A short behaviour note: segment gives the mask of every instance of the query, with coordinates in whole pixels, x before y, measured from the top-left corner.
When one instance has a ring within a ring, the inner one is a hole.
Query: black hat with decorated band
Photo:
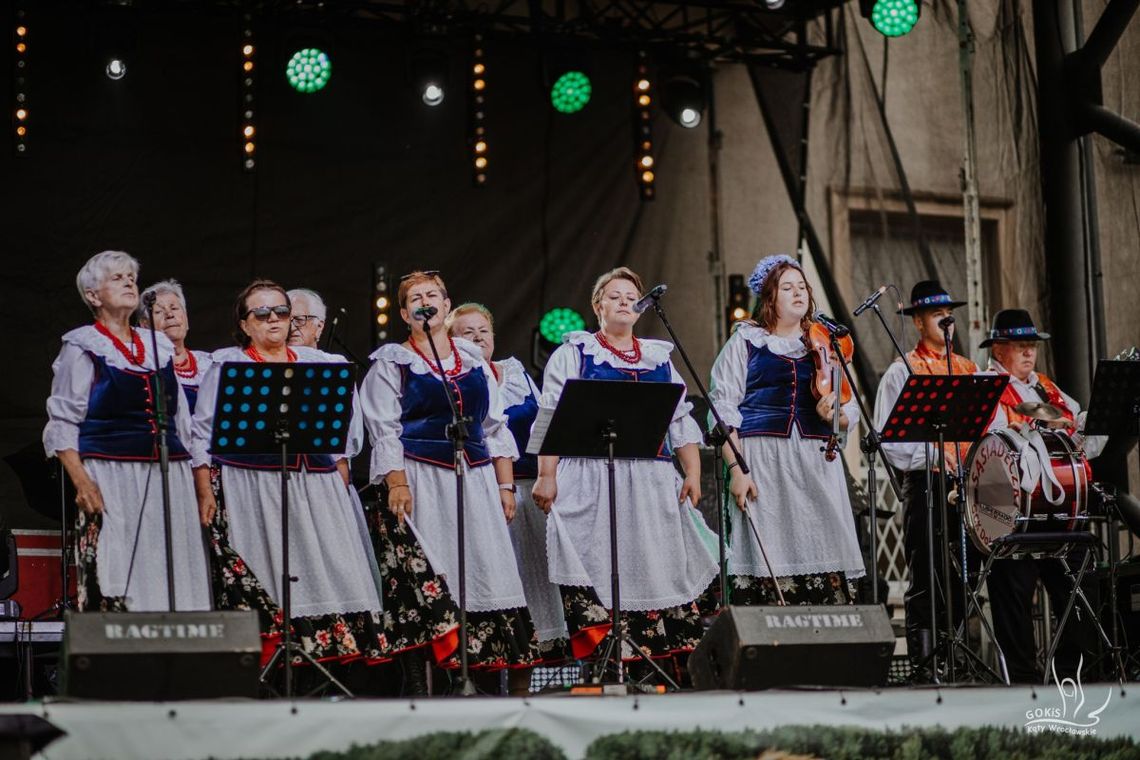
[[[911,306],[899,309],[897,313],[909,316],[926,309],[946,307],[957,308],[966,304],[966,302],[953,300],[949,293],[945,290],[937,280],[925,280],[915,284],[911,292]]]
[[[1021,309],[1005,309],[996,313],[993,319],[992,326],[986,339],[979,344],[979,348],[985,348],[999,342],[1029,342],[1050,340],[1050,334],[1037,330],[1027,310]]]

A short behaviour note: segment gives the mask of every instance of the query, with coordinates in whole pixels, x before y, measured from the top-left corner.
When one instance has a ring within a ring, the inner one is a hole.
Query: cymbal
[[[1023,402],[1013,407],[1017,413],[1030,418],[1049,422],[1056,421],[1062,418],[1063,414],[1059,408],[1053,405],[1042,402]]]

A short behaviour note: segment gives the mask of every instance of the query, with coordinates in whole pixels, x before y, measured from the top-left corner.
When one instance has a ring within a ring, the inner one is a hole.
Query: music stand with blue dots
[[[262,363],[228,362],[221,367],[211,446],[212,455],[280,456],[282,547],[281,606],[285,621],[291,620],[291,583],[296,581],[289,571],[289,510],[288,506],[289,458],[301,455],[343,455],[346,449],[355,391],[355,366],[345,363]],[[292,639],[290,625],[284,625],[282,639],[261,673],[261,681],[265,684],[280,660],[284,671],[284,698],[293,697],[292,667],[294,656],[304,659],[345,695],[351,697],[351,692]]]

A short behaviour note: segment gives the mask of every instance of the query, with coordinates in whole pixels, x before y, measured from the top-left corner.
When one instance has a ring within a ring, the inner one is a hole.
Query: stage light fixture
[[[749,304],[751,293],[742,274],[733,274],[728,276],[728,300],[726,308],[726,321],[728,332],[731,333],[732,327],[735,323],[749,318],[751,313],[749,309]]]
[[[14,15],[16,24],[13,30],[15,38],[12,86],[13,100],[13,111],[14,151],[17,156],[27,155],[28,145],[28,106],[29,100],[27,86],[28,48],[28,26],[26,22],[26,12],[23,7],[16,7]]]
[[[120,80],[124,78],[127,72],[127,64],[122,58],[111,58],[106,65],[105,72],[107,77],[113,80]]]
[[[482,34],[474,34],[469,82],[470,88],[468,119],[468,140],[471,150],[473,172],[472,177],[473,186],[478,188],[486,186],[489,147],[485,123],[487,90],[487,64]]]
[[[652,200],[655,196],[655,173],[649,170],[656,164],[652,153],[653,147],[651,123],[651,108],[655,99],[653,84],[650,74],[648,57],[644,51],[639,51],[634,79],[633,90],[634,99],[633,103],[634,113],[633,133],[635,160],[635,170],[640,196],[643,200]]]
[[[563,335],[568,332],[584,330],[586,326],[585,320],[578,312],[570,308],[559,307],[547,311],[540,320],[539,331],[543,339],[552,344],[557,345],[561,343]]]
[[[373,281],[374,285],[372,305],[373,344],[379,345],[389,340],[392,312],[392,305],[390,287],[390,279],[387,267],[384,263],[373,263]]]
[[[286,66],[286,77],[292,87],[299,92],[309,94],[319,91],[327,85],[331,77],[331,60],[325,52],[315,47],[307,47],[296,51],[291,57]]]
[[[430,83],[423,88],[422,97],[424,104],[433,107],[440,105],[443,101],[444,97],[444,91],[442,87],[434,83]]]
[[[555,81],[550,92],[551,101],[554,108],[559,112],[565,114],[572,114],[581,111],[589,102],[592,92],[592,85],[590,79],[583,71],[571,70],[561,74]]]
[[[421,102],[430,107],[439,106],[445,99],[449,74],[449,61],[446,51],[429,39],[411,53],[411,77]]]
[[[244,14],[242,21],[242,32],[241,53],[242,67],[240,76],[242,97],[240,118],[241,128],[241,159],[243,172],[253,172],[256,167],[256,144],[254,140],[257,130],[255,119],[256,67],[256,48],[251,14]]]
[[[898,37],[908,34],[917,23],[921,12],[921,3],[917,0],[860,0],[860,11],[862,16],[869,19],[875,29],[885,36],[890,37]]]
[[[698,74],[680,73],[669,77],[663,85],[662,102],[666,111],[674,122],[685,128],[691,129],[696,127],[701,123],[703,111],[705,107],[705,97],[702,82],[703,77]]]

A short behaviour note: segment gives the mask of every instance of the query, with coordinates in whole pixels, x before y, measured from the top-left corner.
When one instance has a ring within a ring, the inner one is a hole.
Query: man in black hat
[[[904,597],[908,653],[914,666],[925,668],[933,646],[931,617],[926,475],[926,466],[938,467],[934,445],[917,443],[894,443],[881,446],[887,462],[903,472],[904,533],[903,538],[909,581]],[[915,375],[948,374],[947,346],[954,333],[952,311],[965,303],[954,299],[936,280],[918,282],[912,289],[910,306],[900,309],[899,313],[911,317],[919,338],[916,348],[907,354],[907,359]],[[878,388],[874,414],[876,429],[882,429],[909,374],[905,363],[897,358],[884,374]],[[950,512],[949,537],[941,536],[941,517],[936,503],[934,525],[934,564],[936,575],[937,622],[941,625],[945,615],[943,598],[942,553],[959,533],[956,510]],[[972,361],[951,351],[948,364],[955,375],[975,374],[979,370]],[[946,444],[946,466],[952,475],[968,449],[964,444]],[[953,611],[959,620],[964,607],[960,584],[951,583],[954,590]],[[915,673],[918,679],[927,678],[929,673]],[[939,492],[935,480],[934,495]]]
[[[1082,446],[1089,460],[1100,454],[1106,436],[1083,437],[1084,414],[1075,400],[1066,394],[1049,378],[1036,370],[1039,342],[1050,340],[1050,334],[1037,330],[1028,312],[1022,309],[1008,309],[996,313],[988,336],[979,346],[990,349],[989,372],[1010,375],[1010,382],[1002,396],[1000,419],[1007,420],[1010,427],[1019,427],[1031,421],[1016,408],[1023,402],[1044,402],[1056,407],[1062,417],[1047,425],[1072,431],[1075,443]],[[1037,662],[1032,613],[1033,598],[1039,578],[1048,593],[1054,610],[1063,610],[1073,588],[1059,561],[1054,559],[1021,559],[996,561],[987,580],[995,633],[1004,655],[1012,682],[1041,682],[1042,676]],[[1056,655],[1057,672],[1060,677],[1076,672],[1083,648],[1095,642],[1094,633],[1077,612],[1069,620]],[[1091,664],[1092,656],[1086,658],[1086,665]],[[1070,559],[1079,564],[1080,556]]]

